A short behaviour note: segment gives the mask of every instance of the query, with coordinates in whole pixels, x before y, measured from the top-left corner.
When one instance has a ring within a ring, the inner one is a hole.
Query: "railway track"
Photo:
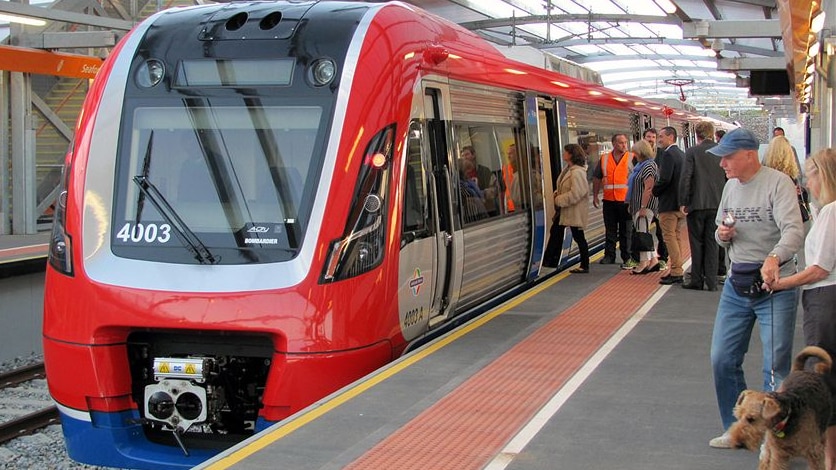
[[[30,382],[40,380],[44,381],[46,377],[43,363],[39,363],[0,374],[0,392],[4,398],[0,414],[3,418],[0,428],[0,444],[7,442],[18,437],[31,434],[40,429],[59,422],[59,416],[57,408],[48,398],[45,387],[43,387],[43,398],[39,397],[36,390],[35,395],[32,399],[33,389],[25,389],[25,393],[16,393],[18,388]]]

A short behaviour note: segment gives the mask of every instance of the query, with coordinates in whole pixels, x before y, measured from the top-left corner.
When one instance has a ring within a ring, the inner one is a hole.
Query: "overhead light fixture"
[[[6,14],[0,14],[0,21],[3,21],[28,25],[35,26],[46,26],[46,21],[40,19],[29,17],[21,16]]]
[[[820,10],[812,19],[810,29],[811,32],[817,34],[822,30],[825,23],[826,17],[826,11]]]

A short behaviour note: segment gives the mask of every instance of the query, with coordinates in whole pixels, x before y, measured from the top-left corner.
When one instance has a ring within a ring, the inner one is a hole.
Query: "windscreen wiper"
[[[216,264],[220,261],[220,257],[215,257],[181,218],[158,189],[149,180],[147,176],[144,175],[134,176],[133,180],[137,185],[142,193],[155,207],[161,215],[172,227],[178,236],[186,245],[189,250],[201,264]]]

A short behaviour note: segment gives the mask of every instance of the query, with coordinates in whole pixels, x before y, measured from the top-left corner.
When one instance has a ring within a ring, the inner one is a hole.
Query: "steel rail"
[[[11,387],[30,380],[47,377],[46,376],[44,364],[40,363],[23,367],[4,373],[0,374],[0,389]]]
[[[50,407],[28,414],[8,422],[0,424],[0,444],[1,444],[18,437],[30,434],[39,429],[59,422],[59,414],[56,406],[50,406]]]

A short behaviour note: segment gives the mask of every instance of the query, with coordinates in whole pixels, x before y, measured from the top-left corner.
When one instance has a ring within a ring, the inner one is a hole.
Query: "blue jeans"
[[[738,295],[729,281],[724,284],[716,315],[711,346],[711,357],[717,400],[724,429],[728,429],[735,421],[733,410],[740,393],[747,388],[742,366],[744,357],[747,352],[754,324],[758,322],[763,352],[763,389],[769,391],[773,383],[772,371],[774,370],[774,385],[775,389],[789,372],[792,359],[792,346],[797,310],[798,289],[779,291],[760,299],[752,299]]]

